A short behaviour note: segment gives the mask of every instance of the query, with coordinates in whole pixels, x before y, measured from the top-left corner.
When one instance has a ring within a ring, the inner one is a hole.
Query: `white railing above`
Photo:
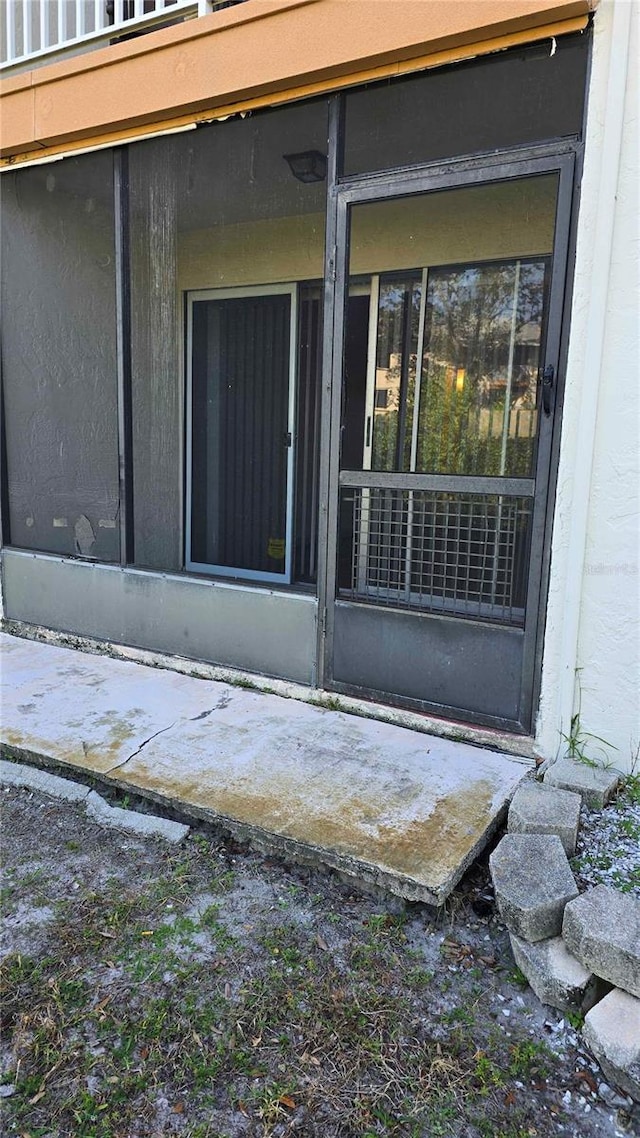
[[[3,75],[105,45],[123,36],[151,30],[176,20],[200,16],[244,0],[0,0],[2,19],[0,25],[0,68]]]

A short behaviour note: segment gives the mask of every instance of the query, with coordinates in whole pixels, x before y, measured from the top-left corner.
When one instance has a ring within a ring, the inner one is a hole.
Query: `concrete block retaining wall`
[[[508,831],[491,855],[490,866],[498,910],[508,930],[516,963],[541,1001],[564,1012],[585,1014],[583,1036],[608,1079],[640,1103],[640,899],[601,884],[579,895],[568,859],[575,850],[580,802],[603,807],[615,791],[619,779],[609,771],[595,772],[565,758],[555,775],[553,766],[545,775],[545,784],[527,783],[516,792],[509,812]]]

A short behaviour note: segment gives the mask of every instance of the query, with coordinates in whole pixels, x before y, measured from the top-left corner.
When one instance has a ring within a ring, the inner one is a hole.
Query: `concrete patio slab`
[[[297,860],[313,859],[408,898],[441,904],[496,829],[526,769],[521,759],[273,695],[1,634],[3,721],[0,739],[7,757],[39,759],[81,769],[199,817],[225,824],[230,830]]]

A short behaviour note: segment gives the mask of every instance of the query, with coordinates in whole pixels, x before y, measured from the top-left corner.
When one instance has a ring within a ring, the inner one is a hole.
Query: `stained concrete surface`
[[[193,814],[229,825],[232,830],[295,858],[312,858],[409,898],[439,903],[447,896],[500,822],[527,767],[510,756],[268,694],[2,634],[2,724],[0,739],[9,758],[35,755],[44,760],[93,772],[129,791],[138,791]]]

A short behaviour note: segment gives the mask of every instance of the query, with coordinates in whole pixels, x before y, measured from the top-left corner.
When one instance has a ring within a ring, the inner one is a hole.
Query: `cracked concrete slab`
[[[101,774],[118,785],[223,824],[242,835],[296,859],[311,858],[412,899],[438,903],[446,897],[498,825],[515,790],[527,771],[522,762],[506,755],[261,692],[3,635],[0,641],[6,660],[2,678],[7,688],[1,739],[15,757],[31,752],[52,760]]]
[[[179,723],[205,714],[225,696],[229,686],[216,682],[213,697],[209,684],[181,674],[141,667],[105,656],[89,655],[0,633],[0,648],[3,657],[2,694],[3,721],[1,741],[9,746],[41,754],[65,764],[105,774],[126,761],[152,738]]]

